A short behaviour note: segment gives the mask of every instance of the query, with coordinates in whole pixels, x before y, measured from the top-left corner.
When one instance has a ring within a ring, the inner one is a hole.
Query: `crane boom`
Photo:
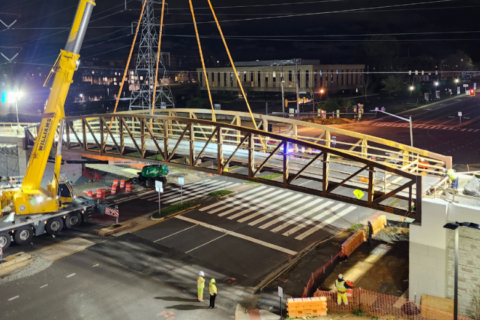
[[[49,96],[42,119],[38,135],[35,142],[23,182],[20,191],[13,194],[13,202],[16,214],[34,214],[57,211],[59,206],[58,194],[58,183],[61,160],[61,153],[57,153],[55,164],[54,176],[47,190],[41,189],[41,184],[48,158],[50,154],[58,126],[65,116],[64,104],[79,60],[79,54],[95,2],[91,0],[80,0],[65,48],[60,53],[45,84],[49,81],[51,75],[55,75]],[[59,141],[62,141],[62,132],[59,137]]]

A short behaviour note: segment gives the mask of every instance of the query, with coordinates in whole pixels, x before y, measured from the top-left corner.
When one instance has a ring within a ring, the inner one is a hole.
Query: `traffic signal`
[[[1,102],[3,103],[7,103],[7,99],[8,93],[6,91],[2,91],[4,92],[1,92]]]

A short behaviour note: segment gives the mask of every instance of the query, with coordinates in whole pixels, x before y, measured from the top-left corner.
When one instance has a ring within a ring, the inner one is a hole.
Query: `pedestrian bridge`
[[[196,109],[170,109],[156,111],[153,115],[146,111],[67,117],[63,138],[63,151],[161,163],[277,186],[410,217],[421,220],[421,197],[443,177],[442,168],[451,168],[452,158],[387,140],[333,127],[293,119],[257,114],[253,115],[258,128],[254,128],[252,118],[249,113],[226,111],[215,111],[216,121],[212,121],[212,110]],[[211,161],[214,165],[201,165],[205,161]],[[355,189],[362,191],[357,197],[354,193]],[[27,133],[31,138],[35,138],[33,134]],[[268,172],[268,179],[262,178]]]

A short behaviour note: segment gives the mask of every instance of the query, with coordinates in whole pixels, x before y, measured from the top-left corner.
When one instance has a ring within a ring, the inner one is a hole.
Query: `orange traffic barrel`
[[[352,299],[353,295],[353,290],[352,288],[348,288],[347,291],[347,297],[350,301]],[[346,281],[346,282],[348,285],[353,287],[354,285],[354,283],[350,281]]]
[[[113,187],[119,186],[118,185],[118,179],[114,179],[113,183]]]
[[[97,192],[97,198],[101,199],[103,196],[102,189],[98,189]]]
[[[125,187],[125,180],[121,180],[120,183],[120,189],[124,189]]]
[[[115,195],[117,191],[117,187],[118,186],[114,185],[111,190],[111,194],[114,195]]]
[[[126,192],[131,192],[131,184],[132,183],[128,182],[126,184]]]
[[[87,195],[89,197],[93,197],[93,190],[88,190]]]

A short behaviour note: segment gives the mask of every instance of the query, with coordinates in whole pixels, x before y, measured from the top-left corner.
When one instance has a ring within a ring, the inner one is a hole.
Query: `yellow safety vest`
[[[209,286],[209,291],[210,295],[218,294],[217,293],[217,288],[215,284],[216,283],[210,283]]]
[[[338,279],[335,281],[335,285],[338,292],[343,293],[347,291],[347,290],[345,286],[345,282],[344,280],[340,281]]]
[[[203,277],[199,276],[197,280],[197,287],[200,289],[204,288],[205,280]]]
[[[458,176],[454,170],[453,169],[449,169],[447,172],[447,174],[450,180],[453,181],[457,179],[458,177]]]

